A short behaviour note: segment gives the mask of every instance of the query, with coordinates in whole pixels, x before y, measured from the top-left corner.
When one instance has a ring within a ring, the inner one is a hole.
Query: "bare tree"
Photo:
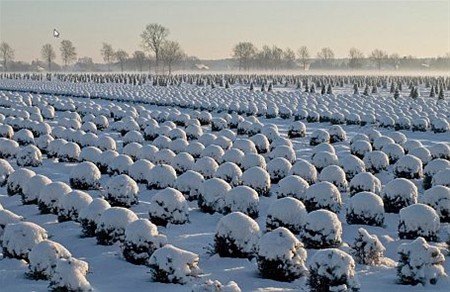
[[[135,51],[133,54],[133,59],[136,65],[136,66],[141,73],[143,71],[143,67],[146,60],[146,56],[144,52],[142,51]]]
[[[0,45],[0,56],[2,60],[3,66],[3,70],[6,71],[8,70],[7,64],[14,59],[14,51],[7,42],[2,42]]]
[[[127,60],[129,56],[127,52],[123,50],[119,49],[115,54],[115,58],[119,63],[121,68],[121,72],[123,72],[123,69],[125,61]]]
[[[169,29],[161,25],[156,23],[151,24],[147,25],[144,31],[141,35],[143,45],[145,50],[150,50],[155,53],[156,65],[156,70],[158,70],[159,66],[161,46],[166,39],[169,34]]]
[[[290,69],[294,68],[295,64],[295,60],[296,58],[295,53],[292,49],[288,48],[283,52],[283,59],[285,66],[286,69]]]
[[[332,49],[328,47],[324,47],[326,48],[322,48],[317,54],[317,58],[321,61],[321,63],[326,66],[332,65],[331,64],[334,59],[335,55]]]
[[[377,66],[379,71],[380,70],[381,70],[382,65],[386,62],[388,58],[388,54],[386,52],[379,49],[376,49],[371,52],[370,58]]]
[[[351,48],[349,51],[349,67],[354,69],[358,69],[362,67],[362,63],[364,58],[364,54],[359,50],[355,48]]]
[[[394,53],[392,54],[388,57],[388,61],[390,65],[392,65],[394,69],[398,69],[400,64],[400,55],[398,53]]]
[[[241,42],[237,44],[236,44],[233,49],[233,57],[237,59],[239,63],[239,70],[243,69],[245,70],[249,70],[251,61],[254,57],[256,53],[257,49],[256,48],[252,43],[248,42]]]
[[[161,59],[164,65],[168,67],[168,74],[170,75],[172,71],[172,66],[176,63],[182,60],[182,59],[185,55],[178,42],[174,41],[164,41],[161,47]]]
[[[310,54],[308,48],[305,46],[303,46],[298,49],[297,53],[299,60],[302,65],[304,70],[307,70],[307,67],[310,61]]]
[[[47,63],[48,67],[48,71],[51,72],[51,65],[55,58],[56,58],[56,54],[51,44],[44,44],[41,50],[41,56]]]
[[[108,71],[110,70],[110,65],[115,59],[115,53],[111,44],[105,43],[103,43],[100,51],[104,61],[107,65]]]
[[[60,52],[61,50],[61,57],[63,61],[65,67],[67,68],[68,65],[72,62],[76,60],[77,53],[75,48],[70,40],[63,40],[61,43]]]

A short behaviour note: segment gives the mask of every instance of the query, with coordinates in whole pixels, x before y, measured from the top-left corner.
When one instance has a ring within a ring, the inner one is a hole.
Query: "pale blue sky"
[[[450,0],[397,1],[371,0],[298,1],[216,0],[209,1],[191,0],[168,1],[144,0],[33,0],[0,0],[0,40],[8,42],[16,51],[16,59],[29,61],[40,57],[40,50],[43,44],[48,43],[58,46],[61,39],[71,39],[77,48],[78,56],[91,56],[96,61],[101,61],[99,50],[103,41],[111,43],[115,49],[122,48],[130,53],[140,48],[140,35],[146,24],[156,22],[162,24],[170,29],[170,39],[178,40],[187,53],[202,58],[221,58],[230,57],[232,48],[235,43],[245,40],[251,41],[260,47],[264,44],[275,44],[283,49],[289,47],[295,50],[302,45],[308,46],[314,55],[320,48],[328,46],[332,48],[338,57],[346,57],[349,47],[357,47],[367,54],[375,48],[382,48],[390,53],[397,52],[401,55],[428,56],[443,55],[450,50]],[[59,28],[62,36],[59,40],[52,37],[53,27]]]

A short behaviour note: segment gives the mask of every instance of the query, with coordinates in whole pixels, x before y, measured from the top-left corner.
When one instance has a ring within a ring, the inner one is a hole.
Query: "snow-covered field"
[[[243,291],[309,291],[312,284],[321,292],[326,279],[330,280],[331,291],[350,291],[359,287],[361,291],[448,291],[450,264],[448,259],[450,239],[450,103],[448,99],[438,100],[439,91],[431,99],[429,83],[442,82],[446,79],[415,79],[418,96],[411,99],[408,78],[398,79],[404,84],[396,100],[390,90],[391,82],[384,77],[363,96],[364,85],[356,95],[353,82],[342,77],[342,85],[338,80],[330,93],[305,93],[304,87],[277,85],[273,91],[248,90],[248,84],[232,84],[229,89],[186,84],[167,86],[0,79],[0,221],[0,237],[3,254],[0,260],[0,286],[2,291],[43,291],[63,285],[82,290],[111,291],[238,291],[237,285]],[[204,284],[207,280],[220,281],[224,287],[214,288],[215,283]],[[400,285],[400,280],[418,285]],[[38,269],[42,279],[34,281]]]

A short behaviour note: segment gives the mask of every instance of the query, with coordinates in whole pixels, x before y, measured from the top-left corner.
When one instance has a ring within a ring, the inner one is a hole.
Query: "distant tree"
[[[83,58],[79,58],[76,64],[76,65],[80,72],[81,71],[89,72],[94,70],[95,69],[95,65],[92,58],[90,57],[81,57]]]
[[[133,54],[133,59],[136,65],[136,66],[141,73],[143,71],[143,67],[146,60],[147,59],[145,53],[142,51],[135,51]]]
[[[382,65],[386,62],[388,58],[388,54],[386,52],[379,49],[376,49],[371,52],[370,58],[377,66],[378,70],[381,70]]]
[[[110,65],[115,59],[115,53],[111,44],[105,43],[103,43],[100,51],[104,61],[107,65],[108,71],[110,70]]]
[[[0,56],[2,60],[3,68],[4,71],[6,72],[8,68],[7,66],[9,62],[11,62],[14,58],[14,51],[7,42],[2,42],[0,45]]]
[[[355,48],[351,48],[349,51],[349,67],[353,69],[358,69],[362,67],[362,63],[364,58],[364,54],[359,50]]]
[[[54,60],[55,60],[56,56],[55,50],[53,48],[51,44],[44,44],[41,50],[41,56],[48,66],[48,71],[51,72],[51,65]]]
[[[291,69],[295,67],[295,60],[296,58],[295,53],[292,49],[288,48],[284,51],[283,52],[283,57],[282,55],[283,61],[284,64],[286,69]]]
[[[243,69],[245,70],[249,70],[251,62],[251,61],[254,57],[256,52],[256,48],[252,43],[248,42],[241,42],[237,44],[236,44],[233,49],[233,57],[237,59],[239,63],[239,70]]]
[[[61,43],[60,51],[61,53],[61,57],[63,61],[65,68],[71,63],[76,60],[77,53],[75,48],[70,40],[63,40]]]
[[[398,53],[392,53],[388,58],[388,62],[395,70],[399,68],[400,62],[400,57]]]
[[[161,47],[161,59],[164,65],[168,67],[168,74],[170,75],[172,71],[172,66],[176,63],[182,60],[182,59],[185,55],[178,42],[174,41],[164,41]]]
[[[159,68],[159,62],[161,58],[160,53],[163,42],[164,42],[169,34],[169,29],[161,25],[156,23],[152,23],[147,25],[144,31],[141,35],[141,37],[144,49],[153,51],[155,55],[156,64],[156,72]]]
[[[310,54],[308,48],[305,46],[303,46],[298,49],[297,53],[299,60],[302,65],[304,70],[306,70],[308,65],[310,61]]]
[[[127,60],[129,56],[127,52],[123,50],[119,49],[115,54],[115,58],[119,63],[121,70],[122,73],[125,61]]]
[[[317,54],[317,57],[321,62],[324,66],[330,66],[332,62],[334,59],[335,55],[332,49],[328,47],[324,47],[326,48],[322,48]]]

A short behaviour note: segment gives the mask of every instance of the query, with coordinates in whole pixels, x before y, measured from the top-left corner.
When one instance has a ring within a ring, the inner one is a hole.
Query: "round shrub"
[[[20,149],[18,152],[16,156],[17,160],[16,161],[18,166],[21,167],[36,167],[41,165],[42,163],[42,155],[41,151],[35,146],[33,145],[29,145]]]
[[[243,157],[241,161],[239,161],[239,164],[242,170],[245,171],[253,167],[260,167],[264,169],[266,169],[266,161],[264,157],[262,155],[254,153],[248,153]]]
[[[296,138],[305,137],[306,133],[306,128],[305,124],[299,121],[295,121],[291,123],[288,128],[288,137],[292,139],[292,138]]]
[[[381,191],[381,181],[376,177],[372,174],[368,172],[364,172],[357,174],[350,182],[349,186],[350,190],[350,195],[352,196],[357,193],[365,191],[371,192],[376,194],[379,195]]]
[[[46,185],[52,182],[48,177],[41,175],[37,174],[30,178],[28,182],[24,185],[22,193],[22,203],[26,205],[29,204],[37,204],[38,202],[39,195],[42,188]]]
[[[206,156],[197,160],[194,165],[193,169],[201,174],[207,179],[212,178],[216,172],[218,167],[220,166],[218,164],[213,158]]]
[[[76,165],[72,170],[70,174],[70,179],[69,179],[71,187],[82,190],[97,189],[100,185],[100,181],[101,175],[100,171],[94,163],[90,162],[83,162]]]
[[[188,170],[193,169],[195,162],[195,160],[192,155],[186,152],[179,152],[173,159],[171,163],[171,166],[176,170],[177,174],[181,174],[187,171]]]
[[[423,185],[424,189],[429,189],[432,185],[432,180],[435,175],[436,174],[440,171],[450,167],[450,161],[443,159],[432,159],[434,160],[430,161],[424,169],[424,174]]]
[[[16,223],[7,224],[4,230],[2,239],[3,257],[21,259],[29,262],[29,253],[36,245],[42,241],[47,239],[48,237],[47,231],[38,225],[30,222],[20,222]]]
[[[418,192],[417,187],[410,181],[401,177],[396,179],[392,180],[384,186],[381,196],[383,200],[386,213],[397,213],[403,208],[413,204],[417,204]]]
[[[279,181],[278,188],[276,192],[278,198],[289,197],[291,197],[296,198],[300,200],[304,198],[304,194],[307,189],[308,189],[309,185],[304,179],[299,176],[295,175],[289,175]]]
[[[134,163],[130,156],[124,154],[120,154],[113,158],[112,158],[108,166],[108,174],[110,175],[114,175],[127,174],[130,166]]]
[[[327,131],[322,129],[319,129],[312,132],[310,138],[310,145],[313,146],[323,143],[330,143],[330,135]]]
[[[98,244],[103,245],[111,245],[118,241],[123,241],[125,233],[125,228],[131,223],[139,219],[134,212],[122,207],[112,207],[107,209],[106,209],[98,219],[97,226],[95,233],[96,238]]]
[[[379,265],[384,257],[385,248],[380,241],[376,235],[369,234],[364,228],[358,228],[358,234],[352,246],[352,253],[357,263],[365,265]]]
[[[335,165],[330,165],[324,168],[323,168],[319,175],[319,181],[326,181],[331,183],[336,186],[339,190],[339,191],[344,192],[347,190],[348,186],[345,173],[339,166]]]
[[[89,205],[84,208],[80,210],[78,218],[82,228],[82,233],[83,237],[95,237],[95,231],[97,227],[97,222],[98,220],[105,210],[111,207],[109,203],[105,200],[100,198],[95,198]]]
[[[72,257],[68,259],[62,258],[57,259],[55,268],[54,273],[50,282],[49,287],[50,291],[92,291],[92,288],[86,277],[89,268],[87,263]]]
[[[78,162],[81,151],[80,146],[77,144],[72,142],[68,142],[60,146],[59,150],[58,151],[58,157],[61,162]]]
[[[438,213],[441,222],[450,223],[450,188],[442,185],[437,185],[426,191],[421,198],[422,202],[433,208]]]
[[[286,159],[281,157],[277,157],[268,162],[266,166],[267,171],[269,174],[271,179],[271,183],[275,184],[276,183],[277,183],[282,179],[287,176],[292,166],[290,162]]]
[[[371,142],[361,140],[357,140],[359,141],[356,141],[350,145],[350,153],[361,159],[363,159],[364,158],[366,154],[370,153],[372,151],[372,147],[370,143]]]
[[[279,227],[284,227],[288,229],[293,233],[298,235],[302,231],[306,221],[307,212],[303,203],[299,200],[294,198],[287,197],[276,200],[272,203],[269,208],[267,214],[266,223],[266,227],[267,231],[273,230]]]
[[[400,218],[398,228],[399,237],[402,239],[415,239],[420,236],[430,241],[436,241],[438,232],[440,227],[440,222],[439,217],[437,213],[434,209],[429,206],[423,204],[417,203],[418,204],[413,204],[400,210]]]
[[[296,175],[302,178],[309,184],[313,184],[317,181],[317,177],[318,175],[317,170],[314,165],[307,161],[308,160],[301,159],[297,159],[293,165],[289,172],[289,175]]]
[[[404,149],[398,144],[394,143],[390,143],[392,144],[386,144],[388,145],[382,147],[381,149],[388,157],[390,165],[395,163],[401,158],[405,155]]]
[[[177,177],[175,169],[171,166],[166,164],[159,164],[161,165],[156,165],[149,171],[147,180],[148,182],[147,188],[152,189],[163,189],[167,187],[172,187],[175,183]]]
[[[7,192],[9,196],[12,196],[17,194],[22,195],[23,193],[23,189],[32,177],[36,175],[37,174],[33,171],[28,169],[23,168],[19,168],[9,175],[9,176],[7,180]]]
[[[154,224],[158,225],[165,226],[170,223],[173,224],[183,224],[189,221],[189,217],[188,206],[187,202],[181,192],[175,189],[171,188],[166,188],[153,196],[150,203],[149,211],[149,215],[150,219]]]
[[[377,195],[373,193],[369,192],[360,192],[351,197],[347,207],[346,214],[347,224],[359,224],[375,226],[382,226],[384,222],[384,205],[382,199]]]
[[[147,181],[148,173],[154,166],[154,164],[149,161],[145,159],[140,159],[135,162],[131,165],[129,166],[128,173],[130,177],[138,183],[142,183],[146,184],[148,183]]]
[[[344,170],[347,181],[353,179],[356,175],[360,173],[365,172],[365,165],[363,161],[361,159],[354,155],[347,155],[338,161],[340,165],[343,170]]]
[[[422,167],[422,161],[416,157],[408,154],[404,156],[397,161],[394,166],[394,175],[399,178],[413,179],[417,179],[421,178],[423,174]]]
[[[257,192],[249,187],[245,186],[237,186],[228,191],[225,196],[224,209],[223,209],[225,213],[237,212],[241,212],[253,218],[257,218],[258,216],[259,197]]]
[[[270,186],[271,188],[270,175],[265,170],[260,167],[253,167],[243,172],[242,179],[242,184],[249,187],[253,189],[261,196],[270,196]]]
[[[136,182],[131,178],[128,175],[122,174],[117,176],[113,177],[106,183],[105,190],[105,199],[109,202],[111,206],[124,207],[128,208],[139,203],[138,196],[139,188]]]
[[[325,209],[329,210],[333,212],[337,212],[341,208],[342,202],[341,195],[337,187],[332,184],[328,182],[320,182],[310,186],[305,192],[303,202],[306,208],[309,212],[320,209]]]
[[[330,127],[328,131],[330,136],[330,143],[333,143],[344,142],[347,138],[346,132],[342,129],[342,127],[338,125],[334,125]]]
[[[319,151],[319,152],[315,154],[312,158],[312,163],[316,168],[319,172],[326,167],[332,165],[337,165],[339,164],[337,155],[336,154],[326,151]]]
[[[58,259],[63,258],[67,259],[72,256],[70,252],[64,247],[60,244],[56,242],[49,240],[43,240],[32,248],[29,254],[29,264],[28,268],[27,277],[36,280],[50,280],[54,273]]]
[[[68,185],[62,182],[52,182],[47,184],[41,188],[38,200],[38,207],[42,215],[43,214],[57,214],[58,212],[59,201],[72,190]]]
[[[180,191],[184,195],[186,199],[191,201],[197,199],[199,195],[199,190],[201,186],[205,180],[203,176],[197,172],[192,170],[188,170],[181,175],[177,177],[174,188]]]
[[[12,167],[8,161],[0,158],[0,187],[1,187],[5,186],[10,175],[14,172],[14,168]]]
[[[225,197],[229,190],[231,190],[231,186],[225,181],[221,179],[217,178],[213,178],[207,180],[200,186],[199,191],[198,205],[201,211],[212,214],[215,212],[222,212],[224,208],[225,201]]]
[[[446,168],[437,172],[433,177],[431,182],[432,186],[436,186],[440,185],[448,187],[450,187],[450,168]]]
[[[305,225],[301,234],[302,241],[307,248],[319,249],[339,246],[342,242],[341,235],[342,237],[342,228],[341,223],[338,218],[336,214],[330,211],[321,209],[314,211],[310,212],[306,217]]]
[[[389,165],[389,159],[387,155],[384,152],[380,151],[373,151],[365,154],[363,160],[366,166],[366,171],[373,173],[378,173],[384,170],[386,170]]]

